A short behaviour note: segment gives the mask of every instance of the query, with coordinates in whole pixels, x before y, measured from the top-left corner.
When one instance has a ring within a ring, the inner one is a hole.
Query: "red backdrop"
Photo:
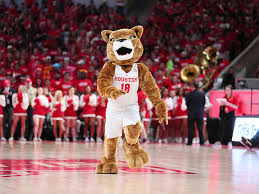
[[[259,100],[259,90],[233,90],[233,95],[237,98],[238,102],[238,108],[236,111],[236,116],[243,116],[243,114],[248,115],[259,115],[259,104],[258,106]],[[212,107],[210,109],[209,113],[210,117],[215,118],[219,117],[219,105],[216,100],[218,98],[222,98],[226,95],[225,94],[224,90],[212,90],[214,91],[210,91],[210,102],[212,103]]]

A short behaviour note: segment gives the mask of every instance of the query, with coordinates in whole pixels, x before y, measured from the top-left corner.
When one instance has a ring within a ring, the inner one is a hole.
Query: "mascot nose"
[[[116,41],[122,42],[126,40],[127,39],[119,39]]]

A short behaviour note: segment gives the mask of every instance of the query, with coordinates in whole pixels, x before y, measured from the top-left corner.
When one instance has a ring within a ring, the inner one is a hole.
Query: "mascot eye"
[[[110,41],[113,42],[115,41],[115,38],[111,38]]]
[[[136,36],[131,36],[128,38],[132,39],[136,38]]]

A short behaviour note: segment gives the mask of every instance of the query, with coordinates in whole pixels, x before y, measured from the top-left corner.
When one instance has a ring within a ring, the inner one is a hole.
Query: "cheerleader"
[[[91,87],[89,86],[88,85],[85,89],[85,94],[80,96],[80,107],[84,108],[83,109],[82,117],[84,118],[84,126],[85,138],[85,142],[89,142],[88,131],[88,126],[90,122],[90,140],[91,142],[95,142],[94,137],[95,128],[94,124],[95,120],[95,108],[97,104],[97,98],[95,94],[91,94]]]
[[[176,105],[174,103],[175,103],[174,100],[173,100],[176,95],[176,91],[175,90],[171,90],[169,94],[169,95],[171,98],[173,102],[173,104],[172,110],[170,112],[171,116],[169,117],[171,117],[169,121],[168,119],[168,125],[170,126],[169,130],[170,129],[168,134],[169,136],[169,140],[170,142],[174,142],[174,135],[173,135],[175,130],[174,117],[175,116],[174,113],[174,108]]]
[[[51,106],[53,99],[53,97],[50,91],[47,87],[44,87],[43,90],[43,94],[47,97],[49,104],[49,106],[50,107],[46,108],[46,115],[45,120],[43,126],[45,125],[48,130],[52,129],[52,125],[51,114],[52,110],[51,112]]]
[[[48,98],[44,95],[43,94],[43,88],[39,87],[37,90],[37,96],[32,99],[32,107],[34,108],[33,117],[33,121],[34,125],[33,129],[34,135],[34,141],[42,141],[40,137],[41,137],[42,129],[45,118],[47,108],[49,107],[49,103]]]
[[[11,130],[11,135],[8,142],[13,143],[13,139],[16,127],[19,120],[20,118],[21,122],[21,136],[20,141],[26,141],[26,139],[24,137],[25,128],[25,124],[27,113],[27,109],[29,105],[29,99],[27,94],[25,92],[24,94],[24,89],[22,85],[21,84],[18,88],[18,93],[13,94],[12,99],[12,104],[14,108],[13,113],[13,122]]]
[[[53,123],[53,131],[56,141],[57,142],[61,142],[61,138],[63,133],[64,128],[63,123],[64,111],[66,110],[66,106],[64,101],[63,99],[63,95],[61,90],[57,90],[59,91],[56,91],[54,98],[51,104],[52,117]],[[59,126],[59,134],[57,134],[57,126]]]
[[[171,124],[170,126],[172,118],[171,115],[173,107],[173,100],[169,95],[167,87],[166,89],[165,87],[162,91],[162,99],[165,103],[167,108],[168,114],[168,125],[166,126],[162,125],[162,127],[160,127],[159,134],[159,139],[158,143],[168,143],[168,139],[170,133],[171,135],[171,132],[169,132],[171,129]]]
[[[96,132],[97,130],[97,142],[102,142],[102,139],[101,139],[104,134],[105,130],[105,118],[107,103],[107,98],[100,96],[99,96],[98,100],[98,104],[96,108],[97,127]]]
[[[145,129],[143,128],[145,128],[143,124],[143,120],[145,116],[147,111],[146,110],[146,101],[147,97],[142,90],[139,90],[137,94],[138,96],[138,102],[140,115],[141,121],[141,123],[143,130],[141,130],[141,132],[140,136],[142,139],[142,143],[145,143],[147,139],[147,134]]]
[[[146,133],[147,135],[148,133],[148,131],[151,119],[151,115],[150,113],[153,107],[152,103],[151,102],[147,97],[145,100],[146,104],[145,105],[145,111],[146,109],[145,115],[143,121],[144,129]],[[144,144],[146,140],[144,138],[143,142]]]
[[[185,102],[185,98],[184,100],[185,93],[183,88],[179,88],[176,93],[176,95],[173,99],[174,109],[173,107],[174,121],[175,126],[174,130],[175,130],[174,132],[176,143],[181,143],[182,141],[182,129],[183,129],[185,140],[183,141],[187,141],[188,132],[187,125],[187,108]]]
[[[0,141],[6,142],[5,141],[7,140],[4,138],[3,129],[3,107],[7,106],[6,105],[5,97],[4,95],[0,95]]]
[[[78,96],[75,95],[75,89],[74,87],[70,87],[68,91],[68,95],[66,95],[64,96],[64,100],[66,107],[66,111],[64,112],[65,126],[65,130],[64,141],[69,141],[68,136],[69,138],[69,130],[71,126],[72,137],[72,141],[76,141],[76,130],[75,128],[77,116],[77,112],[79,105],[79,100]]]
[[[152,119],[153,133],[153,142],[157,142],[156,135],[157,137],[157,128],[159,127],[158,116],[156,115],[156,111],[154,107],[151,109],[152,113],[152,117],[151,121]]]
[[[204,121],[203,127],[203,131],[205,140],[204,144],[207,145],[209,144],[208,137],[207,129],[206,128],[207,120],[206,111],[208,111],[212,105],[210,102],[208,97],[206,96],[205,95],[205,100],[204,113],[204,117],[203,121]]]

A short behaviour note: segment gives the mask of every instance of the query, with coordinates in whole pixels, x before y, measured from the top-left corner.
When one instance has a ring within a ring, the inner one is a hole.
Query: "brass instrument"
[[[206,77],[202,80],[202,84],[201,88],[205,89],[206,88],[210,85],[212,78],[216,70],[217,65],[218,53],[217,49],[211,46],[208,46],[206,49],[201,52],[198,53],[198,58],[196,62],[195,63],[197,64],[190,64],[187,66],[181,69],[180,75],[181,79],[185,82],[191,82],[195,81],[195,79],[199,77],[200,73],[204,74],[205,76]],[[208,74],[206,74],[206,70],[211,68],[211,72]]]
[[[188,82],[192,82],[199,76],[200,72],[200,68],[197,65],[193,64],[190,64],[185,67],[181,69],[180,74],[181,79],[185,82],[190,83]]]

